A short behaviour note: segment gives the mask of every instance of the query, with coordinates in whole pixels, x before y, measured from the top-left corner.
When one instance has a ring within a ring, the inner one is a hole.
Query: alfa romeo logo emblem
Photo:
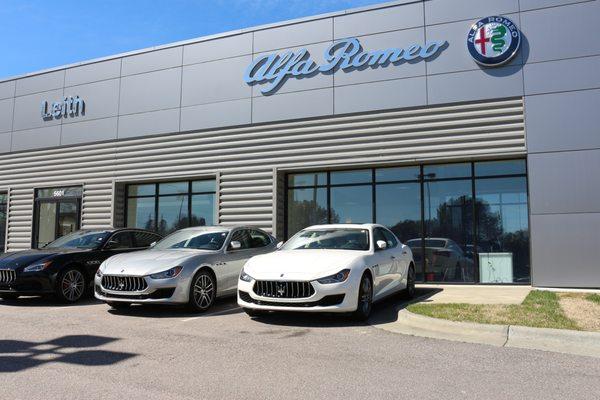
[[[520,46],[521,38],[521,34],[518,28],[509,18],[498,16],[491,16],[480,20],[473,24],[468,34],[467,43],[468,50],[475,61],[484,66],[498,66],[506,63],[512,59],[516,54]]]

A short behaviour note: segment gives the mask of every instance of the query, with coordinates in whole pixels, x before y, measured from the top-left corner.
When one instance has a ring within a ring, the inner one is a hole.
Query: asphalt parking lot
[[[0,386],[3,399],[234,399],[238,398],[255,399],[385,399],[389,398],[500,399],[538,398],[551,399],[594,399],[600,391],[600,363],[597,359],[546,352],[494,347],[397,335],[367,324],[358,324],[335,316],[282,314],[251,320],[239,309],[233,299],[220,300],[211,312],[199,316],[171,307],[133,307],[126,312],[109,310],[106,305],[90,300],[79,305],[65,306],[45,299],[27,298],[12,302],[0,302]],[[402,304],[396,298],[376,306],[370,323],[389,322]]]

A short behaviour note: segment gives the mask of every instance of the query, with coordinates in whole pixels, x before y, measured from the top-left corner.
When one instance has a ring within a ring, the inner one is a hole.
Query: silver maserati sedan
[[[177,231],[156,243],[148,250],[122,254],[112,257],[102,263],[95,276],[95,297],[116,309],[125,308],[134,303],[187,304],[193,311],[204,312],[212,306],[216,298],[235,294],[240,271],[247,260],[253,256],[270,252],[276,249],[276,239],[261,229],[245,226],[227,227],[213,226],[189,228]]]

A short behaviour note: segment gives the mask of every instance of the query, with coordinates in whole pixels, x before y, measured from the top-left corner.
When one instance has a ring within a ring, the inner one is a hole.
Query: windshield
[[[104,243],[104,242],[110,234],[110,231],[79,231],[64,236],[46,245],[44,248],[73,248],[90,249],[97,248]]]
[[[210,250],[218,250],[222,248],[228,234],[228,231],[204,231],[184,230],[173,233],[157,243],[152,249],[160,250],[173,249],[187,249]]]
[[[283,245],[281,249],[286,250],[309,249],[328,249],[351,250],[357,250],[364,251],[369,250],[369,231],[366,229],[349,229],[342,228],[338,229],[303,230],[299,232]]]

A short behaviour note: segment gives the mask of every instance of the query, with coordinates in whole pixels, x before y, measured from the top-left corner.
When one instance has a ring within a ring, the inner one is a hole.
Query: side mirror
[[[283,246],[284,242],[282,241],[281,241],[277,243],[276,248],[279,249]]]
[[[386,249],[387,247],[387,242],[382,240],[378,240],[376,243],[377,249],[382,250]]]
[[[238,241],[231,241],[229,247],[229,248],[233,250],[237,250],[241,248],[242,247],[240,242]]]

